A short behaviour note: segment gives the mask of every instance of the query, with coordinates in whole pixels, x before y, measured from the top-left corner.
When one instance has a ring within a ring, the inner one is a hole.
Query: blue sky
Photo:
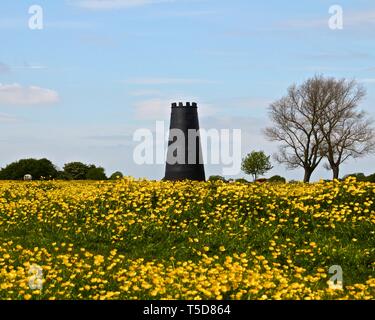
[[[242,154],[261,149],[272,155],[277,149],[277,143],[266,142],[260,130],[268,125],[267,110],[269,103],[281,97],[291,84],[301,82],[317,73],[329,76],[355,78],[367,88],[367,97],[361,107],[375,117],[375,2],[371,0],[332,1],[320,0],[291,1],[205,0],[67,0],[48,1],[2,0],[0,6],[0,144],[1,148],[0,167],[20,158],[33,157],[47,157],[59,166],[70,161],[82,161],[104,166],[108,175],[117,170],[136,177],[163,178],[164,165],[137,166],[132,159],[134,144],[132,134],[138,128],[155,128],[155,120],[169,121],[169,102],[174,101],[197,101],[199,105],[201,128],[241,128],[243,133]],[[370,156],[362,159],[349,161],[342,168],[342,174],[353,172],[374,173],[375,156]],[[328,29],[329,7],[334,4],[342,5],[344,15],[344,30]],[[44,30],[28,29],[29,6],[39,4],[44,10]],[[302,179],[302,170],[288,171],[277,163],[269,175],[280,174],[291,179]],[[320,167],[314,174],[313,179],[328,178],[332,174]],[[207,175],[221,174],[221,167],[207,165]]]

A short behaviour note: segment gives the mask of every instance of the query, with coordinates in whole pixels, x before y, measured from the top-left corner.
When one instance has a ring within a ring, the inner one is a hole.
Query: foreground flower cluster
[[[127,178],[113,182],[0,182],[0,299],[375,299],[375,293],[375,185],[349,179],[344,182],[322,182],[314,184],[240,184],[181,182],[177,183],[140,181]],[[343,272],[343,289],[332,288],[330,266],[339,266]]]

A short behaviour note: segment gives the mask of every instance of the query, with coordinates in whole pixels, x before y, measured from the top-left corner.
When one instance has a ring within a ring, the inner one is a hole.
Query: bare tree
[[[324,138],[320,130],[320,123],[319,119],[321,111],[325,106],[330,103],[330,97],[327,88],[319,86],[314,79],[310,79],[300,86],[293,85],[289,88],[286,96],[270,105],[270,117],[275,126],[264,129],[266,136],[272,141],[277,141],[282,143],[279,149],[279,153],[275,157],[276,161],[285,165],[290,169],[295,169],[301,166],[304,170],[304,182],[309,182],[313,172],[325,156],[325,151]],[[323,100],[321,97],[327,97]]]
[[[328,162],[325,167],[333,171],[333,178],[338,179],[340,165],[348,159],[361,157],[375,151],[375,130],[372,126],[373,122],[367,118],[366,113],[357,110],[366,93],[364,88],[355,81],[349,81],[345,79],[326,78],[322,76],[315,76],[298,87],[294,85],[290,87],[286,96],[270,105],[270,117],[275,126],[266,129],[265,133],[271,141],[277,141],[282,143],[279,152],[275,157],[278,162],[286,165],[291,169],[302,167],[305,172],[304,181],[309,182],[311,175],[323,158],[327,158]]]
[[[374,141],[375,132],[371,120],[367,118],[366,113],[357,110],[358,106],[365,96],[366,92],[364,88],[355,81],[348,81],[345,79],[338,80],[331,78],[316,77],[315,80],[320,86],[328,88],[330,93],[329,103],[321,111],[319,122],[321,132],[324,138],[326,149],[326,155],[328,162],[325,167],[333,172],[333,179],[338,179],[340,166],[344,162],[350,158],[358,158],[375,151],[375,139]]]

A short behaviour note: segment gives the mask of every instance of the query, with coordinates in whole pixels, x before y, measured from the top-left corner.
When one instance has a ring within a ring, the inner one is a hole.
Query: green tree
[[[64,171],[58,171],[58,173],[56,179],[61,180],[71,180],[73,179],[69,174]]]
[[[260,175],[264,175],[267,172],[273,168],[270,162],[270,156],[266,156],[266,154],[262,151],[253,151],[245,157],[242,162],[242,171],[246,173],[247,174],[252,175],[254,182]]]
[[[57,169],[51,161],[44,158],[39,160],[35,159],[22,159],[18,161],[12,163],[8,165],[4,168],[0,170],[0,179],[5,180],[18,180],[22,179],[27,174],[32,175],[33,179],[37,180],[46,179],[52,179],[56,177],[58,173]]]
[[[123,174],[119,171],[118,171],[116,172],[115,172],[111,175],[109,179],[112,180],[120,179],[123,178]]]
[[[107,179],[104,168],[100,167],[96,167],[93,165],[92,164],[87,172],[86,177],[87,180],[107,180]]]
[[[72,178],[74,180],[85,180],[88,172],[90,168],[90,166],[80,162],[73,162],[65,164],[63,169],[65,173],[66,174]]]

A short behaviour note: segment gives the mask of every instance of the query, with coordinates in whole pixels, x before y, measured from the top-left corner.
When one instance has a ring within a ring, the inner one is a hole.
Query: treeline
[[[348,178],[350,177],[354,177],[358,180],[356,181],[366,182],[370,182],[375,183],[375,173],[367,176],[363,173],[352,173],[354,174],[349,174],[344,176],[342,179],[338,179],[338,180],[343,181]],[[298,181],[294,180],[287,181],[287,179],[281,176],[277,175],[268,178],[262,178],[254,180],[253,182],[264,183],[264,182],[277,183],[298,183],[302,181]],[[209,177],[208,181],[220,181],[228,183],[236,182],[243,183],[251,183],[251,181],[249,181],[243,178],[235,179],[226,179],[225,177],[218,175],[214,175]],[[327,182],[332,180],[324,180],[327,181]]]
[[[358,180],[357,181],[371,182],[375,183],[375,173],[367,176],[363,173],[354,173],[352,174],[351,174],[344,176],[344,180],[349,177],[354,177]]]
[[[11,163],[4,168],[0,169],[0,180],[23,180],[25,176],[30,175],[33,180],[54,180],[52,179],[61,180],[100,180],[115,179],[124,175],[120,172],[114,172],[108,179],[104,168],[96,166],[92,164],[85,164],[81,162],[71,162],[64,165],[62,170],[61,170],[49,160],[44,158],[45,159],[24,159]]]
[[[226,179],[225,177],[218,175],[214,175],[209,177],[208,181],[220,181],[229,183],[233,182],[248,183],[251,182],[243,178],[233,179]],[[283,177],[278,175],[275,175],[270,178],[266,179],[267,178],[262,178],[254,180],[253,182],[257,182],[261,183],[266,182],[281,183],[285,183],[287,182],[286,178]],[[293,181],[291,182],[295,182],[297,181]]]

